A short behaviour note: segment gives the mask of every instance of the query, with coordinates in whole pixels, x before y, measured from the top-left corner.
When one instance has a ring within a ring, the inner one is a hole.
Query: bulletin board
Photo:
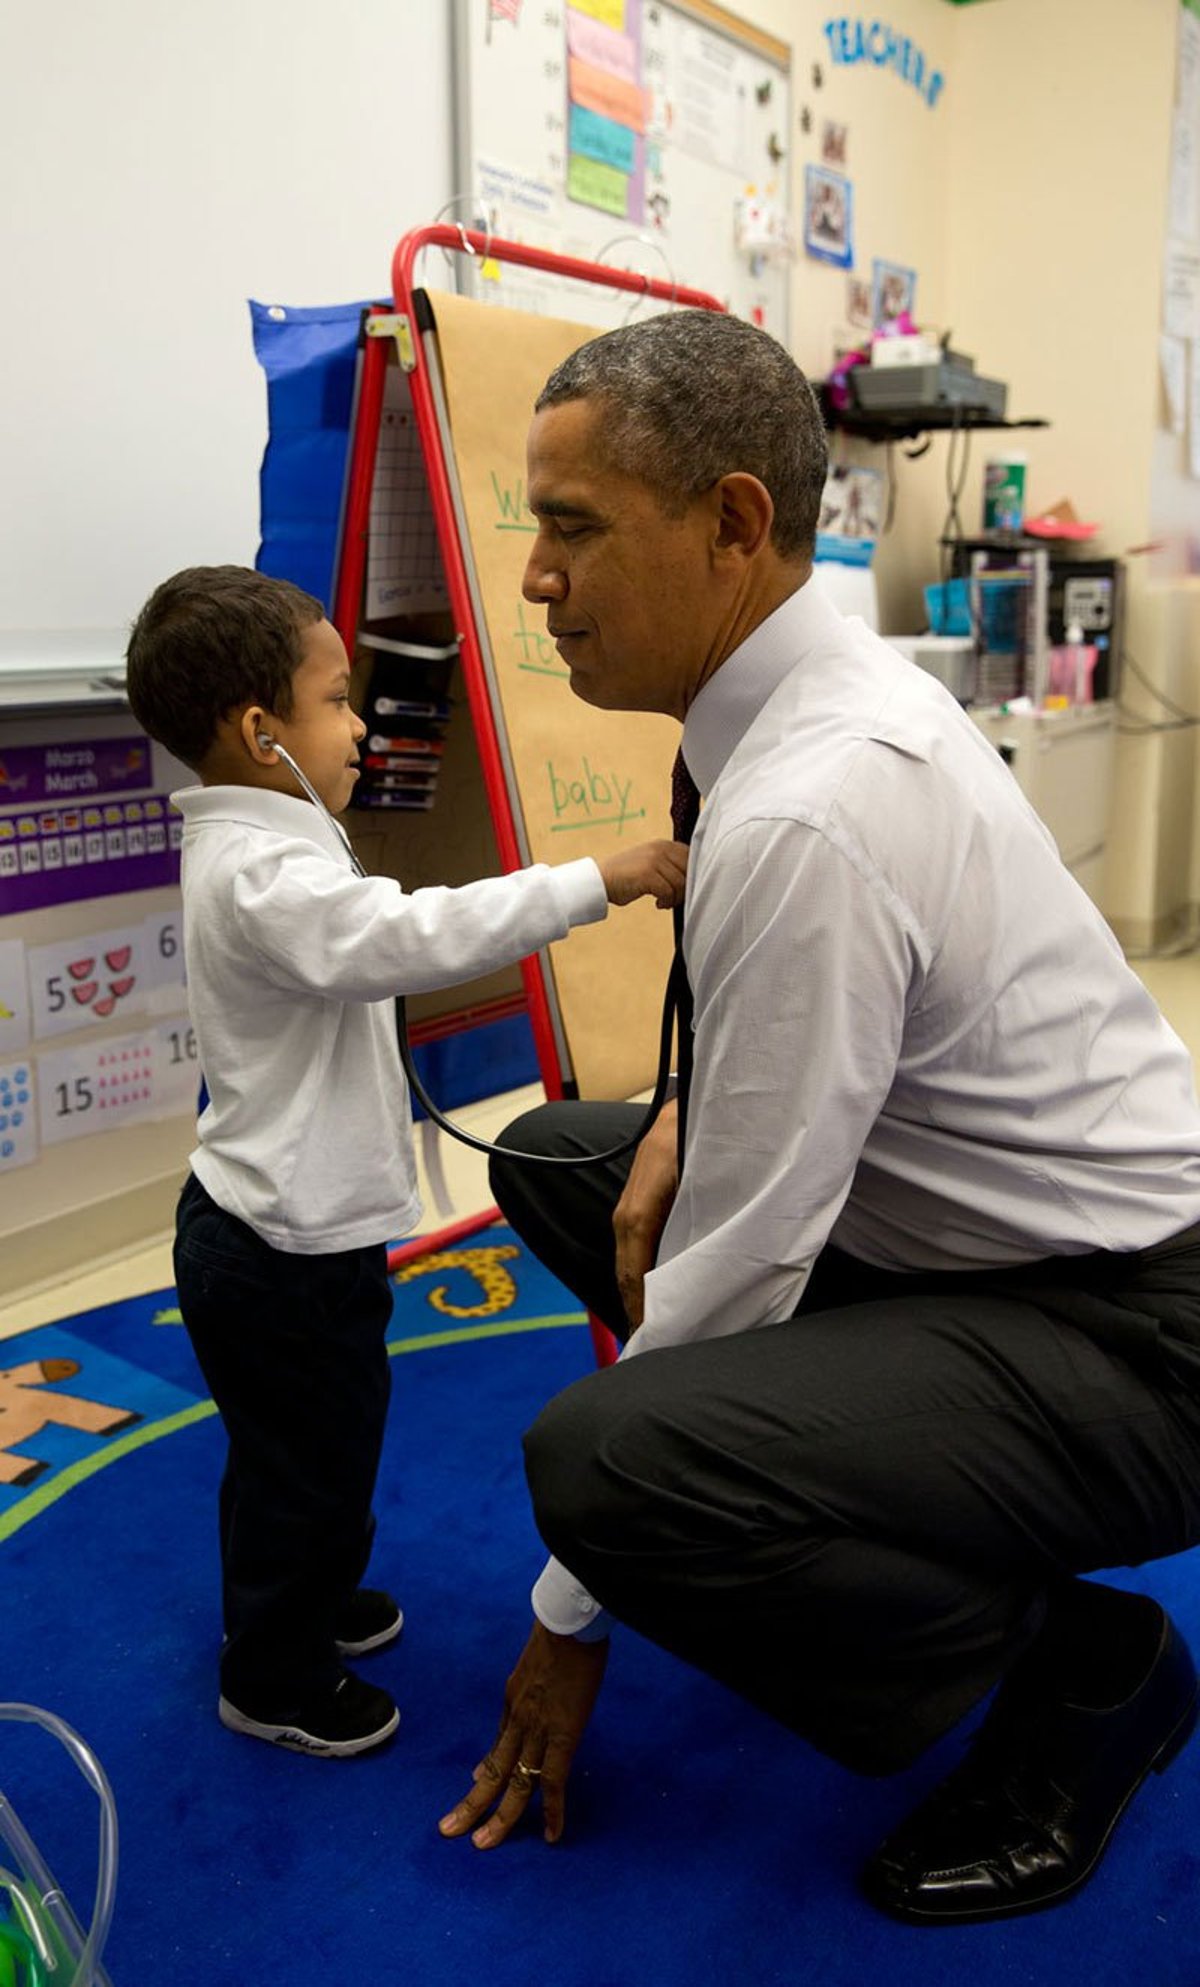
[[[527,244],[710,291],[735,313],[761,325],[786,344],[789,281],[790,51],[787,45],[706,0],[486,0],[455,0],[454,111],[458,200],[448,218]],[[564,285],[481,260],[458,272],[461,286],[483,303],[544,315],[564,311]],[[566,308],[583,323],[610,328],[628,315],[630,301],[579,283],[571,286]]]
[[[670,774],[679,739],[679,723],[664,716],[601,711],[586,705],[571,692],[568,672],[545,630],[545,612],[524,602],[520,586],[535,527],[525,501],[526,441],[532,404],[551,369],[592,333],[586,325],[492,307],[449,293],[426,293],[436,329],[437,360],[448,420],[451,461],[479,606],[481,646],[506,761],[510,800],[526,860],[560,863],[579,855],[605,856],[647,839],[670,836]],[[549,950],[556,1002],[572,1077],[584,1097],[616,1099],[632,1095],[653,1083],[663,994],[672,954],[672,919],[647,899],[611,912],[605,923],[581,927]]]
[[[0,747],[0,1311],[12,1292],[166,1228],[194,1138],[199,1074],[196,1041],[187,1014],[179,885],[182,820],[169,807],[169,795],[193,776],[142,732],[125,709],[95,712],[86,704],[6,717]]]

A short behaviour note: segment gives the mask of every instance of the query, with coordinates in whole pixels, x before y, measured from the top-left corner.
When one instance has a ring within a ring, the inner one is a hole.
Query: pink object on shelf
[[[1062,697],[1070,704],[1087,704],[1093,701],[1093,676],[1099,653],[1097,647],[1091,644],[1070,643],[1049,648],[1047,686],[1048,695]]]
[[[1098,523],[1080,521],[1070,500],[1063,500],[1033,517],[1025,520],[1023,529],[1028,534],[1049,539],[1080,541],[1090,538],[1100,529]]]
[[[1073,541],[1082,541],[1093,537],[1099,529],[1098,523],[1065,523],[1054,518],[1043,517],[1025,520],[1023,530],[1028,534],[1049,539],[1057,539]]]

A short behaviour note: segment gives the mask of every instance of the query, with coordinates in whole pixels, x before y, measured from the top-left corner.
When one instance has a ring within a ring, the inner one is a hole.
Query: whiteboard
[[[706,0],[535,0],[455,0],[454,119],[459,195],[448,217],[502,237],[701,289],[786,342],[789,275],[788,224],[790,53],[786,45]],[[630,316],[629,298],[549,276],[476,261],[460,271],[460,286],[481,302],[610,327]]]

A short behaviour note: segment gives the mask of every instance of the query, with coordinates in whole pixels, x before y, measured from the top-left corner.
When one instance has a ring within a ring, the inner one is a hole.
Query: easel
[[[392,268],[394,310],[378,307],[369,310],[348,462],[345,504],[332,619],[351,656],[355,654],[362,610],[371,499],[391,343],[407,373],[488,808],[503,871],[515,869],[523,862],[484,658],[467,551],[464,546],[434,382],[423,350],[414,270],[418,254],[431,247],[496,263],[510,263],[672,304],[720,310],[719,300],[703,292],[481,234],[458,225],[436,224],[407,232],[396,246]],[[485,1003],[410,1030],[414,1046],[451,1031],[507,1016],[523,1006],[529,1017],[541,1077],[548,1099],[563,1096],[563,1050],[547,984],[547,969],[540,957],[521,961],[523,997]],[[455,1242],[495,1222],[500,1211],[492,1207],[391,1252],[390,1269],[428,1250]],[[609,1364],[615,1356],[615,1343],[603,1324],[590,1320],[598,1364]]]

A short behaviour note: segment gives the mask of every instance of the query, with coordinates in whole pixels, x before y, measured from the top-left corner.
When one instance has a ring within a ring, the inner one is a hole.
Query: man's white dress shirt
[[[1127,1252],[1165,1239],[1200,1219],[1200,1123],[1189,1056],[1123,958],[1108,925],[1066,868],[1002,759],[942,686],[805,585],[752,633],[706,684],[686,716],[682,750],[705,803],[692,845],[684,945],[695,1005],[695,1057],[683,1178],[646,1285],[644,1319],[623,1357],[780,1321],[795,1312],[813,1261],[827,1240],[864,1262],[898,1271],[975,1269],[1098,1250]],[[578,1632],[599,1610],[554,1561],[535,1587],[535,1611],[556,1632]]]
[[[279,1250],[301,1254],[335,1252],[391,1239],[414,1227],[421,1215],[412,1145],[410,1100],[397,1049],[394,996],[453,986],[509,963],[607,912],[604,882],[590,857],[554,867],[540,865],[455,888],[426,888],[407,895],[395,880],[355,875],[338,831],[310,802],[254,787],[189,788],[171,796],[184,817],[182,884],[189,1009],[210,1101],[200,1120],[191,1168],[215,1202]]]

